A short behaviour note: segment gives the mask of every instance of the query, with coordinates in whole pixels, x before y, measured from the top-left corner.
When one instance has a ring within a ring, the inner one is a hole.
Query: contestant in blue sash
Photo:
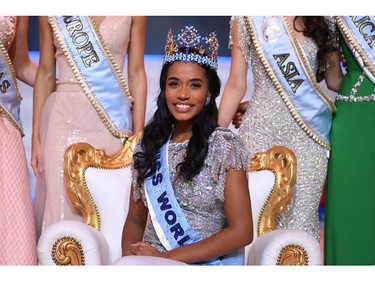
[[[72,205],[66,193],[64,177],[64,153],[70,145],[81,142],[86,142],[98,149],[103,149],[107,155],[112,155],[122,149],[124,139],[143,130],[145,118],[147,80],[144,67],[144,53],[146,18],[135,16],[53,16],[49,17],[39,17],[40,51],[40,65],[35,81],[33,111],[32,166],[37,179],[35,204],[38,236],[50,225],[61,220],[73,220],[82,221],[81,215]],[[127,76],[122,76],[127,62]]]
[[[305,230],[320,241],[319,206],[325,182],[330,148],[329,135],[334,110],[334,93],[327,93],[319,83],[323,77],[329,89],[338,92],[342,77],[337,45],[337,39],[333,20],[327,17],[273,16],[245,16],[241,17],[232,17],[230,24],[231,29],[230,40],[232,64],[219,109],[219,125],[229,126],[247,90],[247,72],[249,67],[252,71],[254,89],[249,103],[245,105],[246,111],[240,120],[239,135],[246,145],[252,157],[257,152],[264,151],[275,145],[282,145],[292,150],[297,156],[297,179],[294,196],[287,209],[277,217],[277,228],[291,228]]]
[[[0,239],[0,265],[37,265],[35,222],[31,193],[29,173],[23,140],[24,134],[20,115],[22,98],[17,85],[18,79],[30,86],[34,86],[34,81],[38,66],[30,60],[28,49],[28,17],[20,16],[0,16],[0,141],[1,145],[0,152]]]
[[[218,111],[215,98],[220,94],[220,82],[217,72],[218,44],[215,32],[203,37],[193,26],[188,25],[178,35],[168,34],[160,80],[160,91],[157,101],[157,109],[153,117],[144,129],[144,134],[133,156],[133,196],[130,201],[129,213],[123,229],[123,256],[152,256],[165,258],[191,264],[216,265],[244,265],[243,247],[252,241],[252,231],[253,227],[247,177],[248,154],[240,139],[229,129],[218,127],[217,121]]]

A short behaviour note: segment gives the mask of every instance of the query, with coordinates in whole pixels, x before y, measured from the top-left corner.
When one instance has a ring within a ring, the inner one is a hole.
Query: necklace
[[[354,85],[350,92],[349,96],[347,96],[337,95],[337,98],[335,99],[348,102],[358,102],[375,101],[375,89],[370,96],[364,96],[356,97],[355,95],[357,92],[359,87],[362,83],[364,79],[365,75],[363,71]]]

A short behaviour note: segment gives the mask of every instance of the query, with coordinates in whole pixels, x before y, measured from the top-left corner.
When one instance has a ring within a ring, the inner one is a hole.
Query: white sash
[[[80,16],[61,16],[59,17],[49,17],[50,23],[79,83],[105,125],[114,136],[121,138],[126,138],[132,134],[132,116],[131,111],[132,99],[121,71],[111,55],[94,23],[90,17]]]
[[[296,121],[305,132],[319,144],[328,149],[330,148],[329,139],[329,133],[331,128],[332,114],[336,107],[333,102],[320,86],[316,80],[316,75],[312,70],[298,41],[293,35],[293,31],[286,19],[279,17],[268,17],[256,16],[254,17],[244,17],[246,26],[250,36],[265,68],[273,83]]]
[[[16,75],[8,53],[1,41],[0,43],[0,115],[2,115],[9,120],[9,121],[20,133],[23,138],[24,134],[20,117],[20,103],[22,98],[19,92]]]
[[[364,72],[373,83],[375,83],[375,16],[341,16],[337,18],[337,22],[343,37],[346,41],[348,45],[353,51],[354,48],[354,56]]]

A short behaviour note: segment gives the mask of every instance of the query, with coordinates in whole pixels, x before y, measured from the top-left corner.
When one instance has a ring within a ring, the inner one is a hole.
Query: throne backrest
[[[135,135],[127,140],[120,151],[112,155],[106,155],[105,150],[97,149],[87,143],[77,143],[72,145],[66,150],[64,159],[65,161],[64,173],[66,185],[66,190],[69,198],[74,207],[80,211],[84,223],[93,227],[100,231],[106,239],[108,246],[110,263],[121,257],[121,240],[123,225],[128,213],[131,181],[130,164],[131,164],[134,148],[139,139],[140,135]]]
[[[266,233],[276,229],[276,216],[280,213],[285,210],[293,195],[293,190],[296,180],[296,172],[297,162],[295,154],[288,148],[281,146],[273,146],[265,152],[259,152],[255,154],[250,163],[249,168],[249,188],[251,200],[254,229],[253,242],[260,236]],[[247,261],[249,251],[252,244],[245,246],[245,261]]]

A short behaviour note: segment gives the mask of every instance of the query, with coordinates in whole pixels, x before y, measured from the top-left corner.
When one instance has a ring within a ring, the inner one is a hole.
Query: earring
[[[208,96],[205,101],[205,106],[207,106],[209,104],[211,97],[212,96]]]

